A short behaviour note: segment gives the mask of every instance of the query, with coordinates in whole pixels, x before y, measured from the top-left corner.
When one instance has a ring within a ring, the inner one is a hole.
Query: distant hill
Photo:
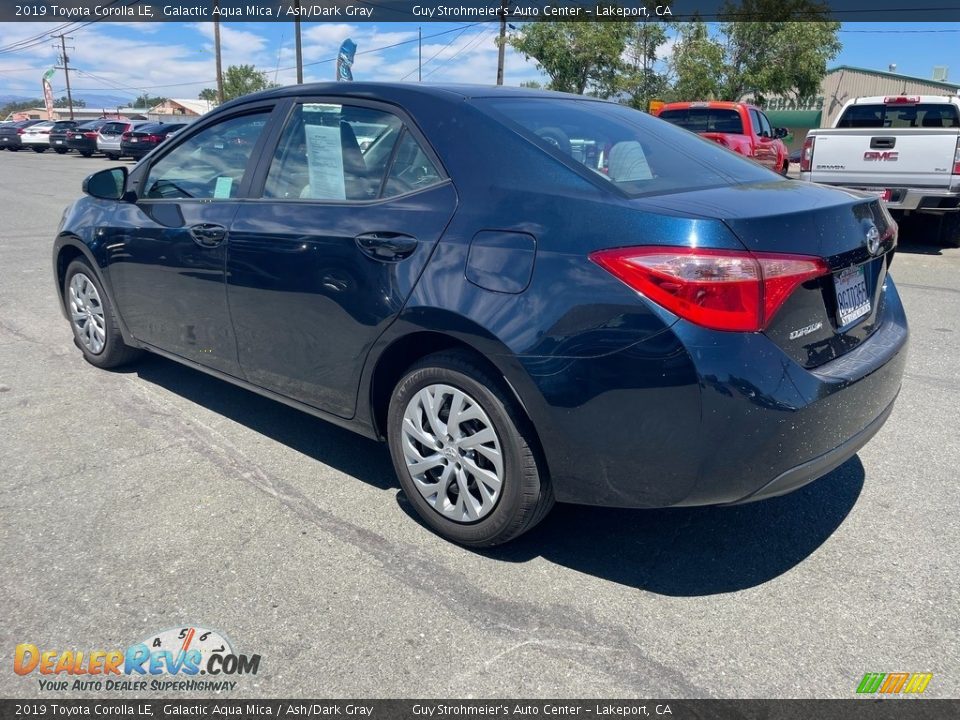
[[[106,95],[86,93],[78,93],[73,96],[75,100],[81,100],[85,102],[87,108],[96,109],[100,108],[105,109],[113,109],[119,106],[127,106],[134,100],[134,96],[122,96]],[[0,96],[0,106],[14,102],[20,102],[32,100],[38,100],[42,98],[39,92],[32,96],[24,95],[4,94]]]

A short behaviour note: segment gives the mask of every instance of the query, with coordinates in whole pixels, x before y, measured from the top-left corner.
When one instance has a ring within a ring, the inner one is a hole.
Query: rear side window
[[[264,111],[226,119],[191,136],[153,164],[143,185],[145,197],[155,199],[184,199],[189,198],[209,200],[229,199],[236,196],[254,147],[269,118],[269,111]],[[141,133],[150,126],[138,129]]]
[[[782,177],[705,139],[699,138],[641,112],[616,104],[597,101],[537,98],[488,98],[475,101],[478,106],[571,166],[586,170],[633,197],[645,196],[743,183],[785,181]]]
[[[286,124],[270,165],[263,192],[263,197],[282,199],[361,201],[402,194],[436,183],[442,178],[433,164],[399,118],[391,113],[369,108],[329,103],[305,103],[297,106]]]
[[[739,113],[731,109],[699,108],[689,108],[685,109],[670,109],[662,111],[658,117],[669,122],[692,132],[701,133],[710,132],[732,134],[743,134],[743,128]]]
[[[960,121],[955,105],[944,103],[922,103],[897,105],[876,104],[852,105],[845,110],[838,121],[836,127],[843,128],[960,128]]]

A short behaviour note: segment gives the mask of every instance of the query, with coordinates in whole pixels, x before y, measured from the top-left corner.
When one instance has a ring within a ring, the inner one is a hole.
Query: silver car
[[[107,123],[100,128],[97,135],[97,149],[109,159],[116,162],[121,156],[121,145],[122,135],[127,132],[131,132],[138,127],[149,124],[149,120],[121,120]]]

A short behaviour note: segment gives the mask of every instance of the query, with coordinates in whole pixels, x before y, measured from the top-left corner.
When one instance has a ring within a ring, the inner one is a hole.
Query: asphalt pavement
[[[49,251],[63,208],[78,195],[84,175],[110,165],[102,158],[0,151],[0,697],[92,697],[91,693],[41,690],[36,672],[21,678],[12,671],[13,648],[22,642],[60,651],[122,649],[169,628],[197,627],[221,631],[239,652],[262,656],[257,675],[233,676],[237,687],[218,697],[850,697],[866,672],[933,672],[926,696],[960,696],[960,469],[960,252],[932,245],[929,225],[906,224],[892,272],[908,309],[913,334],[903,390],[888,424],[855,458],[816,483],[785,497],[736,508],[630,511],[558,506],[541,526],[507,547],[478,553],[444,542],[418,523],[400,493],[385,447],[157,356],[120,372],[100,371],[83,361],[56,301]]]

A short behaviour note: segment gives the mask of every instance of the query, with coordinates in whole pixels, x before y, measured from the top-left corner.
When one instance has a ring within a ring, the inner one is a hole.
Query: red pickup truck
[[[786,176],[789,167],[789,154],[782,140],[789,132],[784,128],[772,128],[766,116],[759,108],[745,103],[714,101],[698,102],[679,102],[665,104],[657,114],[659,118],[693,132],[697,133]]]

